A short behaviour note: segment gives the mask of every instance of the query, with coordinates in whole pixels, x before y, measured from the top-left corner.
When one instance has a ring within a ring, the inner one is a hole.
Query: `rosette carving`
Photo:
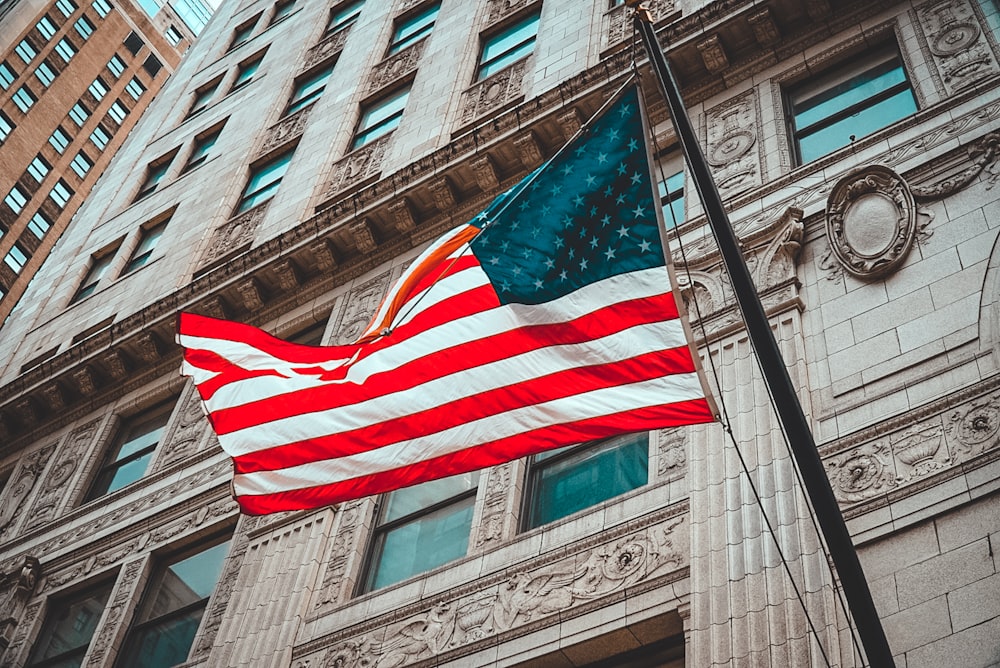
[[[271,200],[269,199],[264,202],[232,218],[224,224],[216,229],[202,259],[202,266],[207,265],[251,243],[254,238],[267,211]]]
[[[326,196],[331,197],[350,187],[362,182],[381,173],[382,161],[392,135],[389,133],[350,153],[334,165],[330,188],[327,191]]]
[[[520,98],[522,94],[522,84],[527,65],[532,58],[528,57],[519,61],[483,80],[465,91],[462,96],[461,107],[461,118],[460,123],[464,125],[471,122],[484,115]]]
[[[852,503],[864,500],[896,486],[895,474],[890,464],[891,456],[886,443],[876,442],[862,446],[827,460],[825,464],[835,496],[839,501]]]
[[[948,419],[950,423],[950,439],[954,446],[953,452],[966,458],[977,455],[996,445],[998,433],[1000,429],[1000,394],[979,399],[968,406],[951,413]]]
[[[998,71],[998,64],[995,54],[983,33],[977,13],[967,0],[946,0],[926,3],[918,9],[921,31],[931,55],[930,60],[937,69],[949,94],[969,86]]]

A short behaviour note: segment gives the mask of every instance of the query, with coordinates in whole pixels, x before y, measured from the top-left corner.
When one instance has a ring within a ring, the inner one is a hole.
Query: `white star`
[[[573,172],[573,168],[572,165],[568,164],[563,167],[562,171],[565,177],[566,176],[567,176]]]
[[[611,220],[610,215],[606,214],[601,218],[602,227],[606,227],[610,224]]]
[[[567,280],[567,272],[565,269],[560,272],[559,276],[561,281],[563,281]]]
[[[526,199],[525,199],[520,203],[519,208],[522,212],[523,211],[527,210],[530,206],[530,202]]]
[[[596,236],[591,238],[590,244],[591,248],[596,248],[599,242],[597,237]]]
[[[570,246],[568,253],[568,255],[569,259],[573,259],[575,256],[575,249],[571,247]]]
[[[581,145],[575,149],[575,154],[579,157],[583,155],[586,151],[585,145]]]
[[[608,133],[609,139],[614,140],[612,141],[617,140],[619,136],[619,132],[617,128],[611,128]]]
[[[501,284],[501,290],[505,292],[509,292],[511,288],[510,284],[505,279]]]
[[[596,206],[592,206],[590,210],[590,216],[595,218],[598,212],[598,208]]]
[[[485,211],[483,211],[478,214],[476,218],[477,220],[482,221],[486,220],[488,216],[487,215]]]
[[[614,249],[609,247],[607,251],[604,253],[606,257],[609,261],[616,257]]]
[[[516,266],[515,266],[512,273],[516,276],[518,276],[522,273],[522,269],[520,267]]]
[[[616,203],[619,205],[623,205],[625,202],[625,195],[623,194],[619,194],[616,198]]]
[[[490,264],[492,265],[496,265],[499,263],[499,259],[497,256],[493,256],[490,260]]]
[[[573,227],[573,218],[568,215],[566,215],[563,220],[564,227],[565,229],[569,229]]]
[[[639,247],[642,252],[646,252],[650,251],[651,245],[649,241],[644,239],[640,242]]]
[[[554,269],[554,262],[551,258],[547,258],[544,262],[545,265],[547,269]]]
[[[630,181],[634,184],[639,184],[641,181],[641,175],[639,172],[635,172],[632,176]]]
[[[604,192],[604,196],[610,198],[613,194],[613,187],[610,185],[608,185]]]
[[[553,196],[558,196],[561,192],[561,186],[557,184],[556,184],[551,187],[550,191]]]
[[[522,251],[522,255],[525,259],[529,259],[531,255],[531,250],[530,248],[526,248]]]
[[[510,243],[508,240],[504,240],[500,245],[502,251],[506,253],[509,248]]]
[[[607,162],[607,154],[602,152],[599,152],[597,158],[599,164],[603,164],[603,163]]]
[[[582,259],[579,266],[580,266],[581,271],[585,271],[587,269],[588,265],[588,261],[585,257],[584,259]]]
[[[534,285],[536,289],[540,289],[542,288],[544,284],[542,280],[541,279],[537,279],[534,283]]]
[[[625,175],[627,171],[627,167],[623,161],[622,163],[620,163],[617,169],[618,173],[618,175]]]
[[[564,240],[560,237],[556,237],[555,241],[555,245],[557,249],[562,248],[564,245]]]
[[[638,147],[638,143],[636,139],[634,138],[633,138],[629,140],[628,147],[630,152],[636,151]]]
[[[623,224],[617,231],[620,237],[627,237],[629,232],[628,228],[626,228]]]
[[[543,205],[541,209],[541,212],[542,216],[547,216],[549,215],[551,211],[551,207],[547,205]]]
[[[631,114],[631,105],[625,103],[619,110],[619,114],[623,118]]]
[[[518,229],[520,224],[517,220],[513,220],[511,224],[511,229],[514,230]]]
[[[637,219],[644,217],[645,213],[645,209],[639,204],[637,204],[636,208],[632,210],[632,214],[633,213]]]
[[[536,226],[532,228],[532,233],[531,231],[532,238],[537,238],[541,232],[540,228]]]
[[[596,181],[596,177],[595,177],[589,173],[586,178],[586,182],[588,187],[592,187],[595,185]]]
[[[584,205],[585,201],[583,196],[578,194],[578,195],[574,197],[573,201],[575,206],[579,207]]]

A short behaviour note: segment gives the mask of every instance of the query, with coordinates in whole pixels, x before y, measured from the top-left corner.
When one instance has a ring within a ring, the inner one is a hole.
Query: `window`
[[[173,556],[157,566],[150,580],[137,615],[127,634],[118,663],[127,666],[145,666],[149,668],[163,668],[180,664],[186,661],[212,592],[221,574],[230,543],[226,540],[209,546],[200,546],[194,554],[190,551]]]
[[[144,266],[149,260],[153,252],[158,241],[164,232],[167,222],[165,221],[143,231],[139,242],[134,250],[130,259],[120,275],[124,276]]]
[[[47,14],[40,19],[36,25],[36,28],[41,35],[44,41],[48,41],[56,34],[57,30],[56,26]]]
[[[97,474],[87,497],[87,502],[115,491],[143,477],[169,418],[174,401],[167,401],[154,407],[123,420],[116,438],[101,468]],[[105,265],[101,273],[108,269]],[[93,284],[96,288],[96,279]]]
[[[82,127],[89,117],[91,112],[82,103],[78,102],[70,109],[69,116],[78,127]]]
[[[135,55],[143,48],[144,43],[141,37],[136,32],[132,31],[126,36],[123,42],[124,45],[131,54]]]
[[[326,34],[331,34],[339,31],[355,23],[360,15],[364,1],[362,0],[346,3],[331,11],[326,30]]]
[[[80,150],[71,162],[71,167],[76,174],[83,179],[93,166],[92,162],[86,154]]]
[[[285,0],[285,2],[281,2],[276,5],[274,13],[271,18],[270,25],[276,24],[287,18],[294,11],[296,0]]]
[[[55,51],[68,63],[76,53],[76,50],[70,41],[64,37],[58,41],[55,47]]]
[[[22,112],[26,113],[37,100],[35,96],[26,85],[22,85],[14,94],[12,97],[15,104]]]
[[[120,100],[116,100],[111,106],[108,111],[108,116],[112,118],[119,125],[124,121],[128,113],[128,109],[122,104]]]
[[[142,199],[153,193],[168,170],[174,156],[174,154],[161,158],[147,166],[146,178],[137,193],[134,202]]]
[[[0,144],[9,137],[16,125],[0,110]]]
[[[107,16],[110,12],[113,6],[106,0],[93,0],[92,6],[98,14],[100,16],[103,18]]]
[[[252,80],[263,58],[263,53],[243,63],[238,66],[238,72],[230,91],[231,92],[235,91],[249,84]]]
[[[0,63],[0,87],[7,91],[16,78],[17,74],[5,60]]]
[[[685,212],[684,179],[683,163],[680,154],[675,154],[661,161],[662,173],[666,174],[666,178],[658,184],[661,206],[665,224],[668,229],[681,224],[684,220]]]
[[[98,149],[103,150],[108,144],[110,140],[110,136],[102,126],[98,125],[90,135],[90,139]]]
[[[914,113],[917,109],[916,101],[895,45],[888,45],[789,90],[788,96],[793,128],[792,133],[800,164],[815,160]]]
[[[169,25],[164,34],[169,44],[176,47],[184,38],[184,37],[174,25]]]
[[[107,65],[108,70],[111,72],[115,79],[119,79],[127,67],[125,62],[116,54],[112,56]]]
[[[91,257],[90,266],[79,288],[71,301],[76,302],[94,293],[101,279],[106,272],[114,257],[117,247],[115,247],[105,252]]]
[[[35,71],[35,75],[44,87],[48,87],[54,80],[57,74],[55,70],[47,60],[44,60],[39,63]]]
[[[5,204],[16,214],[19,214],[27,203],[29,198],[25,194],[16,184],[4,199]]]
[[[51,169],[51,165],[39,154],[32,160],[27,169],[28,173],[32,175],[38,183],[42,182]]]
[[[477,72],[477,80],[482,80],[509,65],[527,56],[533,52],[539,23],[539,11],[526,17],[484,40],[482,51]]]
[[[109,89],[106,83],[98,76],[88,87],[88,91],[92,94],[95,99],[100,100],[106,95]]]
[[[17,275],[21,271],[28,260],[28,256],[24,250],[16,242],[4,258],[5,264]]]
[[[60,209],[64,208],[65,206],[74,194],[74,192],[61,178],[53,187],[49,194],[50,197]]]
[[[142,66],[145,71],[149,74],[151,78],[154,78],[162,68],[162,63],[156,56],[151,54],[144,61]]]
[[[227,51],[232,51],[249,41],[254,31],[254,29],[259,18],[259,14],[251,20],[243,24],[235,29],[233,36]]]
[[[333,70],[333,65],[331,64],[324,68],[300,79],[295,82],[293,93],[286,110],[285,114],[290,115],[310,105],[321,96],[324,91],[326,83]]]
[[[77,7],[71,0],[56,0],[56,6],[66,19],[68,18],[76,11]]]
[[[43,238],[45,234],[51,227],[52,223],[41,211],[35,213],[29,221],[28,228],[39,240]]]
[[[221,80],[221,79],[210,83],[197,90],[191,107],[186,117],[191,117],[207,108]]]
[[[29,657],[28,666],[32,668],[39,666],[81,666],[110,595],[113,582],[109,582],[93,589],[77,593],[59,600],[53,600],[47,607],[44,623]]]
[[[524,529],[533,528],[556,520],[646,484],[648,480],[648,433],[641,433],[617,437],[594,443],[557,449],[535,455],[529,460]]]
[[[74,24],[74,28],[83,40],[87,40],[96,28],[93,25],[85,16],[81,16]]]
[[[351,148],[355,149],[377,138],[389,133],[399,125],[409,93],[409,88],[405,88],[387,97],[363,107],[359,122]]]
[[[185,173],[195,168],[207,160],[213,147],[222,131],[222,127],[212,132],[196,139],[194,146],[183,171]]]
[[[138,101],[142,94],[145,92],[146,88],[137,78],[133,77],[126,86],[126,90],[134,100]]]
[[[271,198],[276,192],[292,158],[295,148],[257,167],[251,169],[249,180],[244,190],[237,209],[237,213],[245,211]]]
[[[49,139],[49,143],[58,153],[62,154],[70,143],[71,139],[69,135],[60,127],[58,126]]]
[[[37,54],[37,51],[31,43],[26,39],[22,39],[15,48],[15,51],[27,66]]]
[[[423,10],[402,20],[397,23],[387,54],[392,55],[415,43],[430,34],[433,28],[440,6],[439,2],[427,7]]]
[[[464,556],[467,552],[476,492],[479,480],[479,471],[428,482],[389,493],[381,497],[373,535],[367,576],[364,582],[364,591],[372,591],[400,581]]]

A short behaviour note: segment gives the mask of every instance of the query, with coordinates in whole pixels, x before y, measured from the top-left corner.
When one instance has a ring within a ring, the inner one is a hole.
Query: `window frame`
[[[253,39],[255,30],[260,18],[261,14],[259,13],[254,17],[239,25],[234,29],[232,37],[226,51],[227,54],[236,50]]]
[[[275,196],[288,169],[294,157],[297,145],[284,151],[250,166],[249,174],[235,211],[233,215],[238,215],[258,206],[271,199]],[[260,183],[253,191],[247,191],[259,176],[267,173],[269,167],[284,160],[283,166],[279,167],[280,173],[268,181]],[[262,194],[267,195],[261,199]]]
[[[74,190],[61,178],[51,187],[48,196],[58,207],[60,211],[64,210],[70,201],[76,194]],[[54,196],[58,192],[62,202]]]
[[[357,22],[364,7],[365,0],[349,0],[331,8],[330,12],[323,35],[328,36],[337,33],[352,26]]]
[[[3,199],[4,204],[13,211],[15,215],[19,215],[31,199],[31,195],[24,193],[19,185],[15,184]]]
[[[159,242],[170,220],[169,216],[156,222],[141,228],[139,238],[126,264],[119,274],[119,278],[126,276],[147,265]]]
[[[69,303],[75,304],[95,293],[99,285],[111,266],[119,248],[120,241],[111,246],[92,254],[89,259],[87,270]]]
[[[122,103],[120,99],[116,99],[109,107],[106,115],[111,118],[117,125],[122,125],[129,113],[129,109]]]
[[[78,100],[70,109],[68,116],[78,128],[82,128],[83,126],[91,116],[91,111],[82,103],[84,102]]]
[[[33,644],[27,659],[27,668],[43,668],[47,666],[58,665],[66,660],[79,658],[82,662],[95,638],[99,621],[110,602],[114,584],[114,580],[103,580],[68,594],[63,595],[48,602],[41,628]],[[89,639],[86,644],[79,646],[40,660],[36,659],[34,654],[42,648],[43,639],[47,634],[51,637],[54,631],[54,614],[60,614],[68,608],[89,598],[96,594],[103,595],[102,614],[96,615],[94,626]]]
[[[56,0],[55,5],[67,20],[69,18],[73,15],[78,8],[72,0]]]
[[[266,50],[257,53],[237,65],[237,73],[230,87],[228,94],[231,94],[249,85],[255,80],[261,64],[266,54]]]
[[[43,88],[48,88],[54,81],[60,72],[46,59],[43,59],[36,67],[34,73],[36,78],[43,86]]]
[[[21,271],[30,260],[31,256],[19,243],[15,242],[4,256],[3,260],[6,265],[13,271],[15,275],[19,275]]]
[[[103,151],[110,143],[112,136],[101,124],[98,124],[90,134],[89,139],[100,151]],[[95,140],[95,136],[99,137],[102,140],[99,142]]]
[[[352,135],[350,150],[356,150],[394,131],[401,122],[412,86],[407,85],[362,104],[359,113],[359,117]],[[401,99],[402,102],[396,110],[370,124],[366,124],[366,119],[372,117],[377,112],[392,107],[392,103]]]
[[[393,33],[386,51],[386,57],[396,54],[430,35],[433,31],[441,5],[441,0],[437,0],[405,14],[394,21],[393,28]],[[412,33],[404,34],[403,30],[407,27],[411,26],[413,22],[426,16],[430,14],[429,24],[420,24]]]
[[[30,40],[26,37],[18,42],[14,49],[15,53],[19,56],[25,66],[28,66],[38,54],[38,50]]]
[[[78,35],[86,42],[96,29],[92,22],[85,16],[80,16],[74,24],[74,28]],[[95,0],[95,6],[98,0]]]
[[[7,91],[13,84],[19,76],[18,72],[11,66],[7,60],[0,61],[0,88]]]
[[[147,164],[144,178],[132,202],[136,202],[147,197],[157,190],[167,173],[176,155],[176,150],[170,153],[160,157]]]
[[[95,164],[84,151],[80,149],[74,157],[70,164],[70,167],[79,178],[84,179]],[[86,163],[86,169],[82,168],[82,164],[77,163]]]
[[[0,112],[0,146],[13,132],[17,126],[1,109]]]
[[[78,52],[75,46],[67,36],[63,36],[54,46],[54,50],[65,62],[69,63]]]
[[[43,38],[43,41],[47,42],[53,38],[58,31],[58,28],[55,23],[48,14],[44,14],[35,25],[35,28]]]
[[[40,154],[37,154],[29,164],[26,170],[38,183],[43,182],[44,178],[49,174],[52,168],[51,164]]]
[[[481,82],[496,73],[533,54],[537,39],[541,16],[541,8],[537,7],[532,11],[521,15],[509,21],[505,21],[501,26],[480,35],[480,46],[476,69],[475,82]],[[502,42],[505,37],[509,37],[534,22],[534,30],[530,38],[524,39],[495,55],[485,60],[488,48]],[[521,52],[522,48],[530,43],[531,49],[525,54]]]
[[[139,101],[140,97],[148,90],[137,77],[133,76],[125,87],[126,92],[136,101]],[[139,92],[135,92],[137,88]]]
[[[110,58],[106,66],[116,80],[121,78],[128,66],[126,62],[116,53]]]
[[[18,109],[26,115],[38,100],[37,96],[32,92],[29,86],[25,83],[20,86],[12,96],[12,100]]]
[[[114,6],[107,0],[93,0],[92,6],[97,13],[101,18],[106,18],[109,13],[113,10]]]
[[[73,141],[73,137],[66,132],[60,124],[53,132],[48,139],[49,144],[58,154],[62,155]]]
[[[52,226],[53,222],[40,210],[37,210],[32,216],[27,223],[27,227],[37,239],[41,240]],[[44,223],[44,229],[41,229],[42,226],[38,224],[39,217]]]
[[[180,174],[185,174],[195,169],[206,161],[211,157],[210,152],[217,142],[225,125],[224,121],[223,124],[216,127],[195,137],[191,151],[183,168]]]
[[[315,68],[293,80],[292,92],[282,117],[289,116],[315,103],[323,94],[327,84],[335,69],[335,62],[331,61]],[[319,85],[307,93],[305,91],[307,87]]]
[[[195,94],[190,107],[185,117],[185,120],[199,114],[210,106],[213,98],[217,92],[222,80],[221,76],[195,89]]]
[[[297,0],[281,0],[275,4],[273,13],[269,21],[269,27],[279,24],[288,18],[295,10]]]

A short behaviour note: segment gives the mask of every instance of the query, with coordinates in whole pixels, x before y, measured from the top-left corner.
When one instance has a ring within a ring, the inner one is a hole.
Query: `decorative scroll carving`
[[[969,151],[974,160],[971,165],[961,171],[946,178],[936,183],[910,187],[915,201],[930,201],[942,199],[958,192],[968,186],[981,174],[986,173],[991,188],[1000,178],[1000,173],[992,168],[1000,154],[1000,132],[991,132],[978,140]]]
[[[555,623],[575,609],[624,591],[651,579],[684,568],[688,558],[688,530],[684,517],[675,517],[640,531],[614,537],[609,541],[578,554],[566,555],[554,562],[514,572],[499,583],[450,599],[429,601],[426,610],[397,621],[390,619],[383,636],[364,634],[342,640],[332,647],[309,657],[296,657],[300,665],[337,666],[337,665],[397,667],[437,657],[446,652],[531,623]]]
[[[149,364],[157,362],[162,354],[162,345],[158,336],[152,330],[139,335],[136,339],[136,348],[141,359],[145,362]]]
[[[464,91],[461,100],[461,106],[460,125],[466,125],[487,114],[496,110],[505,105],[518,101],[522,96],[522,83],[530,57],[518,61],[494,74]]]
[[[488,4],[486,22],[486,27],[491,26],[518,11],[532,4],[536,3],[540,4],[540,0],[488,0]]]
[[[508,498],[510,493],[513,467],[513,462],[508,462],[489,469],[481,521],[475,529],[476,533],[474,544],[477,549],[498,544],[503,538],[503,532]]]
[[[606,42],[602,48],[609,48],[631,38],[633,29],[631,19],[631,12],[623,2],[605,14],[605,32]],[[659,22],[674,12],[674,0],[649,0],[643,3],[649,10],[655,22]]]
[[[388,210],[393,219],[395,229],[402,234],[408,233],[416,228],[416,222],[413,214],[413,210],[407,198],[403,197],[389,205]]]
[[[762,184],[762,161],[758,122],[759,116],[756,89],[751,90],[708,111],[706,115],[707,159],[712,167],[720,193],[725,197],[731,197],[748,189]]]
[[[236,285],[237,289],[241,296],[245,307],[248,310],[253,311],[262,307],[264,303],[263,289],[259,281],[253,277],[250,278]]]
[[[757,268],[756,282],[761,290],[777,285],[785,281],[796,277],[796,271],[797,261],[803,239],[804,227],[802,220],[804,213],[801,209],[789,208],[783,216],[779,233],[764,251],[759,255],[760,259]]]
[[[656,478],[663,480],[670,479],[682,476],[686,468],[686,458],[689,429],[664,429],[659,431],[657,445],[657,463]]]
[[[102,359],[102,366],[107,369],[113,380],[120,380],[128,374],[130,368],[127,357],[123,351],[116,349],[112,349],[106,353]]]
[[[349,231],[354,241],[356,248],[362,253],[369,253],[375,250],[378,244],[376,237],[375,227],[371,220],[367,218],[351,222],[348,226]]]
[[[848,273],[863,278],[876,278],[891,272],[903,263],[913,245],[917,232],[917,223],[915,202],[907,184],[891,169],[876,164],[850,173],[836,184],[828,199],[826,221],[827,238],[832,255]]]
[[[215,230],[201,261],[202,266],[207,265],[250,244],[253,240],[270,205],[271,198],[264,202],[234,217]]]
[[[327,199],[350,187],[358,184],[370,178],[376,177],[381,173],[382,163],[384,156],[393,133],[389,133],[350,153],[334,165],[331,184],[326,193]]]
[[[4,503],[0,509],[0,538],[9,538],[18,523],[19,517],[26,506],[26,502],[36,483],[38,481],[56,448],[56,444],[50,444],[27,455],[22,459],[7,485],[7,491],[3,498]]]
[[[279,121],[266,130],[263,142],[255,153],[255,159],[294,139],[303,133],[311,111],[314,105],[310,105]]]
[[[780,31],[776,23],[769,7],[765,7],[750,14],[747,19],[753,31],[755,39],[760,46],[767,47],[779,42],[781,38]]]
[[[983,32],[978,17],[969,0],[934,0],[919,7],[917,11],[923,36],[927,42],[933,64],[941,76],[948,94],[952,94],[996,73],[998,69],[998,61]]]
[[[490,192],[500,187],[500,180],[494,163],[489,155],[484,155],[471,162],[477,184],[482,191]]]
[[[285,291],[289,291],[297,289],[301,283],[295,263],[290,259],[286,257],[278,261],[273,267],[280,288]]]
[[[140,558],[132,561],[125,566],[117,582],[115,591],[106,609],[99,633],[92,643],[87,653],[87,667],[105,665],[109,658],[109,654],[115,641],[120,640],[124,632],[123,621],[126,611],[131,607],[130,603],[138,597],[139,581],[139,576],[144,560]]]
[[[208,424],[201,402],[200,397],[192,382],[188,382],[178,403],[180,407],[173,419],[169,432],[165,435],[161,442],[161,449],[156,462],[156,470],[160,470],[192,455],[199,450]]]
[[[329,241],[324,238],[316,241],[311,244],[309,248],[313,255],[320,270],[329,273],[337,268],[337,262],[333,247]]]
[[[529,168],[533,168],[542,162],[543,158],[541,147],[537,138],[533,131],[529,131],[514,140],[514,144],[521,162],[524,167]]]
[[[29,631],[33,626],[41,610],[41,602],[35,602],[28,605],[25,609],[13,638],[8,645],[7,650],[2,656],[2,661],[0,661],[0,668],[14,668],[17,659],[21,653],[21,650],[27,639]]]
[[[391,273],[386,271],[351,290],[334,328],[336,344],[346,344],[355,341],[368,323],[389,286]]]
[[[72,373],[72,377],[76,383],[81,393],[85,396],[89,396],[94,393],[96,386],[95,370],[89,366],[85,366]]]
[[[904,483],[929,474],[946,467],[949,461],[947,457],[942,460],[937,456],[939,452],[946,453],[942,448],[944,441],[944,430],[939,421],[928,425],[919,425],[889,439],[897,462],[898,473],[896,482]]]
[[[48,471],[37,495],[25,525],[25,529],[31,529],[47,522],[55,517],[61,503],[65,499],[66,491],[73,476],[79,470],[80,464],[88,459],[86,452],[94,444],[101,420],[95,420],[73,431],[62,445],[58,456],[54,459],[54,463]]]
[[[955,456],[961,459],[966,459],[977,455],[997,445],[997,435],[1000,428],[1000,395],[995,394],[971,402],[967,407],[953,411],[946,419],[950,427],[947,433]]]
[[[27,555],[13,571],[0,574],[0,637],[0,651],[14,642],[13,634],[18,625],[19,620],[25,609],[26,602],[34,592],[37,582],[41,575],[41,567],[38,559]]]
[[[728,68],[730,63],[720,39],[716,34],[703,40],[699,41],[696,45],[706,69],[713,74],[717,74]]]
[[[886,491],[896,485],[894,471],[891,465],[891,453],[888,446],[883,442],[875,442],[834,457],[824,462],[836,497],[840,502],[856,502]]]
[[[343,48],[350,30],[352,26],[348,26],[324,38],[307,52],[303,65],[303,70],[307,70],[322,62],[331,58],[338,54]]]
[[[358,532],[363,523],[365,506],[369,501],[362,499],[344,504],[339,511],[339,523],[331,544],[330,551],[326,560],[326,569],[323,574],[322,583],[316,596],[314,609],[319,610],[329,608],[339,603],[346,594],[344,584],[352,554],[356,549]]]
[[[427,40],[424,38],[381,62],[372,69],[368,81],[368,94],[373,93],[407,76],[416,70]]]
[[[455,192],[450,182],[446,176],[442,176],[429,184],[429,188],[433,197],[435,204],[440,211],[445,212],[449,210],[455,206],[457,202]]]

